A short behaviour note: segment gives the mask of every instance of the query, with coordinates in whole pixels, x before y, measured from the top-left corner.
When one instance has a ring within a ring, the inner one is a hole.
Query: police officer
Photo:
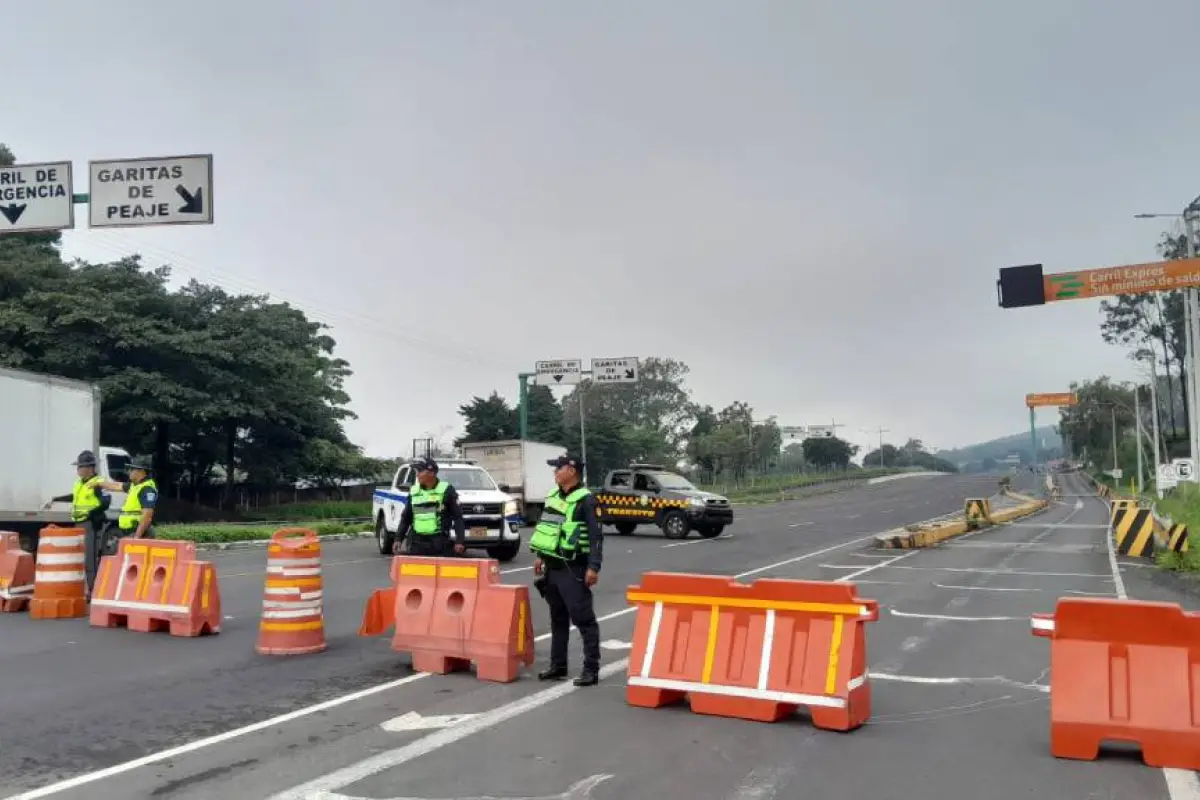
[[[542,515],[530,540],[530,546],[535,554],[534,571],[539,578],[535,586],[549,604],[552,636],[550,666],[538,674],[539,680],[560,680],[567,677],[567,647],[571,623],[577,628],[583,641],[584,660],[582,672],[574,681],[575,686],[591,686],[598,683],[600,658],[599,629],[593,606],[592,586],[597,583],[602,561],[602,529],[598,518],[596,497],[579,481],[584,463],[571,455],[546,462],[554,468],[557,487],[547,497]]]
[[[112,500],[102,487],[103,480],[96,474],[97,459],[92,451],[85,450],[79,454],[75,463],[77,476],[71,496],[73,524],[85,529],[85,571],[88,589],[93,586],[108,525],[106,514]]]
[[[123,483],[105,482],[101,484],[103,488],[127,493],[126,499],[121,509],[118,521],[118,537],[154,538],[153,519],[159,496],[155,481],[150,475],[153,460],[147,456],[138,456],[131,459],[127,467],[129,480]],[[104,548],[111,553],[114,547]]]
[[[452,526],[456,540],[453,546],[453,553],[462,554],[465,550],[465,525],[456,490],[448,483],[439,479],[437,462],[430,458],[417,458],[410,464],[417,470],[417,484],[412,487],[408,502],[404,507],[392,552],[399,554],[403,542],[411,528],[412,538],[408,550],[408,555],[435,557],[445,557],[451,555],[449,533]]]

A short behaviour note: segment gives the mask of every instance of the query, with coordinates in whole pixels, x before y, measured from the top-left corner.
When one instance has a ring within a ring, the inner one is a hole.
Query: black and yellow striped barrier
[[[1151,510],[1138,508],[1135,502],[1118,500],[1112,504],[1111,531],[1119,554],[1135,557],[1153,557],[1155,545],[1155,520]]]
[[[966,523],[969,530],[973,530],[992,521],[992,517],[990,503],[987,498],[969,498],[965,500],[964,517]]]
[[[1180,524],[1172,524],[1165,530],[1159,543],[1164,550],[1180,553],[1184,553],[1188,551],[1188,537],[1189,533],[1186,525]]]

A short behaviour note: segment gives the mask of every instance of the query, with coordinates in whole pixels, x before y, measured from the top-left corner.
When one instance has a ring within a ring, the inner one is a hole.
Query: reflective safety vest
[[[437,484],[431,489],[426,489],[418,485],[414,486],[410,496],[410,501],[412,512],[412,529],[415,534],[425,536],[433,536],[442,533],[442,514],[444,507],[444,496],[449,486],[447,482],[439,480]]]
[[[141,501],[141,495],[144,490],[149,489],[156,490],[156,485],[153,479],[148,479],[138,484],[131,485],[124,504],[121,510],[118,523],[121,530],[130,531],[136,530],[139,523],[143,508]]]
[[[546,499],[544,509],[530,541],[530,547],[535,553],[570,560],[579,554],[590,553],[586,522],[575,521],[575,511],[579,503],[591,493],[586,487],[578,487],[564,498],[557,487]]]
[[[72,496],[72,521],[81,522],[88,520],[92,513],[102,506],[102,502],[96,491],[96,486],[101,480],[99,476],[94,476],[86,481],[77,478],[74,484]]]

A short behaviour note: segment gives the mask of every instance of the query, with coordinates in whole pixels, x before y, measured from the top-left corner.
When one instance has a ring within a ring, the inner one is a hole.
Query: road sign
[[[638,373],[638,359],[634,357],[619,358],[592,359],[591,364],[592,379],[596,384],[611,383],[637,383],[639,378]]]
[[[1061,273],[1043,274],[1042,265],[1027,265],[1001,269],[998,284],[1000,306],[1004,308],[1026,307],[1052,302],[1129,294],[1139,294],[1200,286],[1200,257]]]
[[[1175,465],[1170,463],[1158,464],[1156,482],[1158,488],[1165,490],[1173,488],[1177,486],[1179,481],[1176,471]]]
[[[809,425],[807,432],[807,438],[813,439],[822,438],[832,438],[836,435],[834,426],[830,425]]]
[[[15,165],[0,167],[0,234],[63,230],[74,228],[74,210],[71,161]]]
[[[1172,461],[1177,478],[1181,482],[1196,482],[1194,460],[1186,458],[1177,458]]]
[[[1025,400],[1026,405],[1030,408],[1052,406],[1073,406],[1078,405],[1078,394],[1069,393],[1055,393],[1027,394]]]
[[[538,361],[535,365],[535,384],[540,385],[556,386],[573,385],[580,383],[581,377],[581,359],[568,359],[561,360]]]
[[[212,155],[192,155],[175,157],[95,161],[89,162],[89,227],[100,228],[188,224],[213,224]]]

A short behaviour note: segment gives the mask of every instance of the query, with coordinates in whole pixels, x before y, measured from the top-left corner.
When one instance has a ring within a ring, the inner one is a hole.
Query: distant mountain
[[[935,455],[957,465],[966,470],[992,468],[992,461],[1000,461],[1014,454],[1018,455],[1023,464],[1031,460],[1029,431],[1027,431],[957,449],[937,451]],[[1041,459],[1061,457],[1063,445],[1061,436],[1055,431],[1054,426],[1045,426],[1035,429],[1038,437],[1039,455]]]

